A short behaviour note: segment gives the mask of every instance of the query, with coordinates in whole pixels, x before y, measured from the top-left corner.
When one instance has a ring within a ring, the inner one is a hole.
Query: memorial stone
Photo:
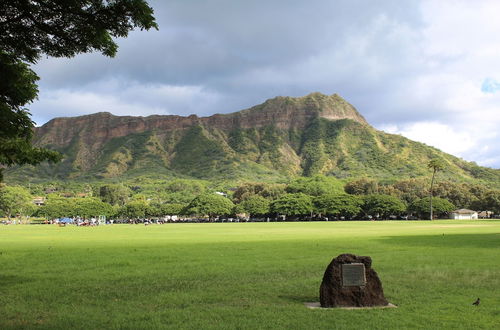
[[[352,264],[342,264],[342,287],[351,286],[364,286],[366,283],[365,269],[364,264],[360,263],[356,263]]]
[[[351,254],[342,254],[332,260],[325,271],[323,279],[320,288],[320,301],[321,307],[364,307],[387,306],[389,302],[385,299],[381,282],[376,272],[371,267],[372,261],[370,257],[366,256],[358,256]]]

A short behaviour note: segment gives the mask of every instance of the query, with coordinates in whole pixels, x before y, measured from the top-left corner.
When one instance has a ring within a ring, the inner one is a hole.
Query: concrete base
[[[303,304],[308,308],[313,309],[321,309],[325,310],[334,309],[355,310],[366,309],[378,309],[393,308],[397,308],[397,306],[393,304],[389,303],[388,305],[383,306],[379,306],[359,307],[345,307],[325,308],[321,307],[320,303],[318,302],[307,302]]]

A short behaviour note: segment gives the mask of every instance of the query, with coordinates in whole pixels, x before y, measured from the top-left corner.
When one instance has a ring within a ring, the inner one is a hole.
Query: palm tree
[[[432,169],[433,171],[431,183],[430,192],[430,220],[433,220],[433,206],[432,202],[433,194],[433,184],[434,186],[435,175],[438,170],[442,170],[444,167],[444,163],[442,160],[437,158],[434,158],[430,160],[428,164],[428,168]]]

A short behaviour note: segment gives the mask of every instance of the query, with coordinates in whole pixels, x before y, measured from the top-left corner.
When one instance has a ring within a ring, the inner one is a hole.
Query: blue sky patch
[[[485,93],[496,93],[494,92],[500,91],[500,82],[499,82],[494,79],[490,78],[486,78],[483,82],[481,87],[481,91]]]

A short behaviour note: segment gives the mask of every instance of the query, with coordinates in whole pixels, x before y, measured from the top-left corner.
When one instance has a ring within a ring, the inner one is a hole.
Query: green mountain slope
[[[500,187],[500,170],[481,167],[428,146],[397,135],[388,134],[374,129],[365,120],[350,104],[337,95],[328,96],[316,93],[301,98],[277,97],[255,107],[235,113],[201,118],[193,115],[188,117],[174,116],[120,117],[105,113],[72,118],[57,118],[36,130],[36,144],[61,151],[65,157],[61,163],[54,165],[45,164],[35,168],[28,166],[9,169],[6,173],[6,179],[11,182],[22,181],[29,177],[33,182],[56,179],[87,180],[134,177],[138,176],[200,178],[212,180],[223,180],[282,181],[293,177],[320,174],[330,175],[340,178],[371,177],[384,181],[389,181],[430,175],[426,165],[430,159],[438,157],[443,159],[447,165],[443,175],[453,180],[479,182],[492,186]]]

